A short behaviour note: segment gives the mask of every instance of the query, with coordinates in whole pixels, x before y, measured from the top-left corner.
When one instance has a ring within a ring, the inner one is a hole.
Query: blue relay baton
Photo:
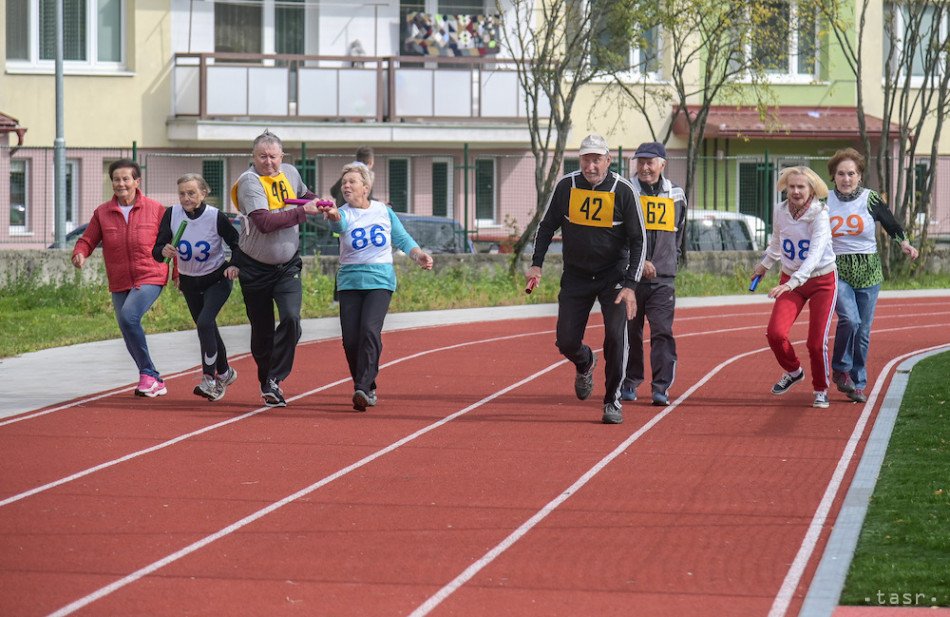
[[[749,288],[749,292],[754,292],[762,278],[761,275],[757,275],[752,278]]]

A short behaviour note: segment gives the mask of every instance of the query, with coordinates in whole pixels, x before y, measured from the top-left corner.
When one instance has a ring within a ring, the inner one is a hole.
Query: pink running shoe
[[[145,374],[140,374],[140,379],[138,385],[133,393],[137,396],[144,396],[143,392],[146,390],[149,384],[148,382],[149,376]]]
[[[138,396],[143,396],[151,398],[158,396],[167,394],[167,390],[164,381],[147,375],[142,375],[139,386],[135,393]]]

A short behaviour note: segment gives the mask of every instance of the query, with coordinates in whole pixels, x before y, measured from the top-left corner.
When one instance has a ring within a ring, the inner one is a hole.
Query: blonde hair
[[[368,189],[372,190],[374,179],[374,172],[369,169],[367,165],[361,162],[357,162],[353,163],[350,163],[344,166],[341,175],[341,179],[348,173],[354,172],[359,174],[363,183]]]
[[[811,189],[813,196],[819,199],[824,199],[829,195],[829,190],[826,184],[816,172],[805,166],[796,166],[783,169],[780,174],[777,185],[778,191],[786,191],[788,183],[788,178],[793,175],[800,175],[805,177]]]

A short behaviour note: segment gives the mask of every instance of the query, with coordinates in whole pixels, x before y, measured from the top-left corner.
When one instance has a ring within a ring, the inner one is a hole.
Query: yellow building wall
[[[165,122],[171,108],[171,61],[170,2],[166,0],[127,0],[127,29],[126,36],[127,70],[119,74],[97,75],[66,70],[64,81],[64,135],[67,147],[103,147],[130,146],[134,140],[141,147],[162,147],[170,145],[166,137]],[[0,111],[18,119],[21,126],[28,128],[25,146],[53,146],[55,137],[55,78],[52,72],[41,74],[12,74],[4,70],[0,75]],[[0,44],[0,64],[6,66],[5,47]],[[0,33],[5,31],[5,11],[0,11]]]

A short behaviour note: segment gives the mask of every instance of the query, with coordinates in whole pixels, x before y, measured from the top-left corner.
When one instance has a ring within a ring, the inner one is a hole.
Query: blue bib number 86
[[[788,259],[792,260],[796,260],[796,247],[792,240],[785,238],[782,243],[783,252]],[[810,240],[799,240],[797,250],[798,260],[804,261],[807,257],[810,244]]]
[[[179,257],[183,261],[189,261],[193,258],[198,262],[203,262],[209,260],[211,247],[208,242],[203,240],[195,243],[194,248],[187,240],[180,240],[177,248]]]
[[[385,234],[383,226],[377,224],[370,227],[368,233],[366,228],[355,228],[350,232],[352,249],[357,250],[361,250],[367,247],[371,242],[374,247],[384,247],[387,243],[387,238]]]

